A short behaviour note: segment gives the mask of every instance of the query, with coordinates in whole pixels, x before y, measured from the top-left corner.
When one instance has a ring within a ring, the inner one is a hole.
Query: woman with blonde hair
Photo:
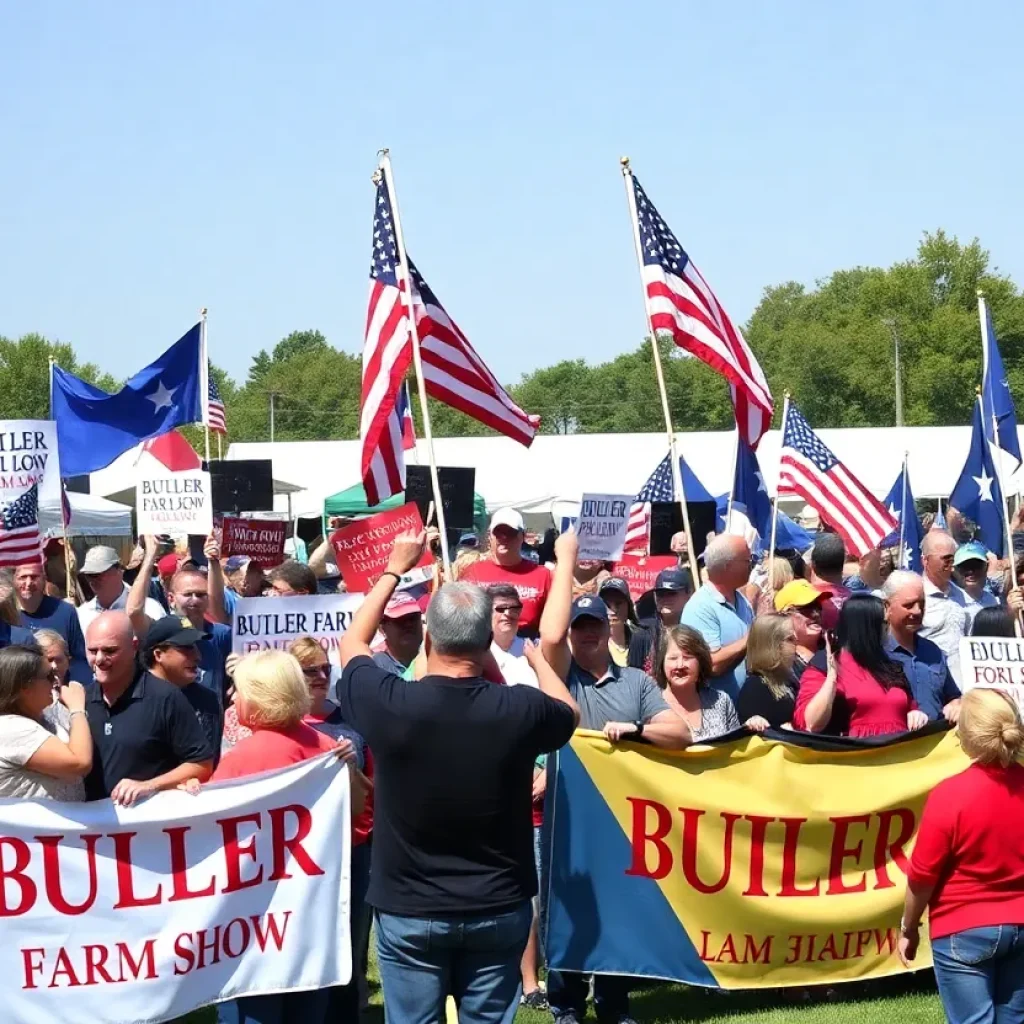
[[[796,637],[792,618],[787,615],[771,613],[756,616],[748,635],[746,661],[748,674],[737,701],[737,713],[742,720],[758,719],[772,729],[791,728],[798,689],[793,676],[793,668],[796,655]]]
[[[995,689],[974,689],[963,695],[958,725],[960,745],[972,762],[966,770],[938,784],[927,797],[908,873],[908,882],[898,953],[905,966],[916,958],[921,917],[927,907],[934,968],[944,1011],[951,1024],[1024,1021],[1024,767],[1018,762],[1024,753],[1024,730],[1019,709],[1009,695]]]

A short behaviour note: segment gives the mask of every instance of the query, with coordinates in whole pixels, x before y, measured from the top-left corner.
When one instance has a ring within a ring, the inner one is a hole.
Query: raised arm
[[[144,537],[144,554],[135,579],[130,589],[125,608],[137,636],[141,638],[147,633],[152,621],[145,612],[146,601],[158,553],[158,545],[155,536],[148,535]]]
[[[341,639],[339,651],[342,668],[355,657],[372,655],[370,644],[378,629],[386,604],[393,594],[401,577],[410,571],[422,557],[426,542],[426,532],[422,530],[418,534],[406,533],[396,536],[385,572],[371,589],[355,615],[352,623]]]
[[[568,640],[569,622],[571,612],[573,579],[578,550],[578,538],[572,529],[559,536],[555,542],[556,565],[552,577],[551,588],[542,613],[539,630],[542,656],[547,663],[563,681],[567,678],[571,661],[571,653]]]
[[[580,712],[578,705],[568,690],[563,680],[553,668],[547,662],[540,646],[527,642],[524,648],[525,657],[536,675],[540,690],[546,695],[566,705],[572,710],[575,721],[575,727],[579,726]]]
[[[211,621],[222,624],[231,625],[231,618],[227,613],[225,602],[225,583],[221,558],[221,547],[212,533],[207,539],[204,548],[204,554],[207,559],[209,567],[208,576],[208,589],[209,601],[207,616]]]
[[[308,559],[308,565],[318,579],[322,579],[328,577],[328,562],[332,560],[333,550],[329,540],[325,538],[323,542],[311,553]]]

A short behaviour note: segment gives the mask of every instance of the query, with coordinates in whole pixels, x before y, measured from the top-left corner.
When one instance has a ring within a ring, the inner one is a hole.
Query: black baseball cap
[[[608,614],[607,607],[600,597],[586,595],[578,598],[572,604],[570,620],[570,625],[574,625],[578,620],[589,617],[602,622],[608,623]]]
[[[677,568],[668,568],[659,573],[655,581],[654,591],[682,592],[689,592],[693,590],[692,577],[688,570]]]
[[[626,580],[616,577],[609,577],[600,584],[598,592],[600,594],[610,590],[614,590],[632,603],[632,598]]]
[[[157,621],[151,626],[144,639],[142,646],[143,650],[151,650],[157,647],[166,645],[182,648],[194,647],[203,637],[203,633],[193,627],[189,621],[170,614]]]

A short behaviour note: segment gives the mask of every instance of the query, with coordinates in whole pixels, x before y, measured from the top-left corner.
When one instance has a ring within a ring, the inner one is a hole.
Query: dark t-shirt
[[[214,767],[218,764],[220,756],[224,713],[222,702],[216,693],[196,681],[180,690],[192,708],[213,751]]]
[[[791,684],[787,685],[785,696],[778,698],[773,694],[763,677],[755,674],[748,674],[737,699],[736,706],[739,719],[742,723],[754,716],[760,716],[767,720],[772,728],[779,729],[785,724],[792,724],[795,707],[797,689]]]
[[[23,610],[21,614],[23,625],[34,633],[45,628],[56,632],[63,637],[67,645],[72,668],[71,679],[91,678],[86,658],[85,642],[76,608],[67,601],[60,600],[50,595],[44,595],[38,609],[33,614]]]
[[[565,745],[574,727],[572,709],[528,686],[497,686],[484,680],[429,676],[412,683],[377,667],[370,658],[361,655],[348,663],[336,690],[343,718],[365,738],[375,758],[375,817],[369,902],[381,912],[418,917],[492,913],[518,905],[538,892],[533,856],[531,792],[535,757]]]

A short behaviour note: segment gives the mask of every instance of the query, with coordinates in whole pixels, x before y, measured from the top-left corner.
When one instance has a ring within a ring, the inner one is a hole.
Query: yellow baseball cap
[[[832,596],[832,592],[826,589],[820,590],[804,579],[797,579],[788,583],[775,595],[774,602],[775,609],[780,612],[789,607],[805,607]]]

